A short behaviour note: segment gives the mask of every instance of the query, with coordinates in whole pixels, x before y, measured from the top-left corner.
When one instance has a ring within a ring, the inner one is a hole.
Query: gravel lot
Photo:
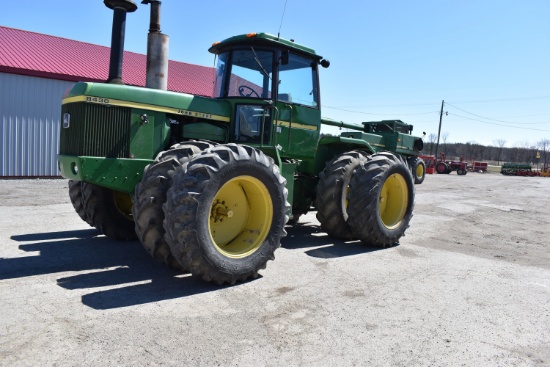
[[[399,245],[384,249],[372,248],[356,242],[335,242],[320,231],[314,212],[302,217],[298,225],[290,227],[274,262],[270,262],[260,278],[230,288],[206,284],[188,275],[176,273],[153,261],[138,242],[120,243],[101,236],[81,220],[70,205],[66,180],[0,180],[0,366],[170,366],[174,365],[269,366],[550,366],[550,179],[470,173],[463,176],[430,174],[422,185],[416,185],[416,205],[411,226]]]

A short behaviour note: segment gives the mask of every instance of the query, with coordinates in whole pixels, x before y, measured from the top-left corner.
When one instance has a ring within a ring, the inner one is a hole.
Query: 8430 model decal
[[[74,97],[64,98],[62,104],[81,102],[94,103],[96,104],[125,107],[145,109],[181,115],[194,117],[218,121],[228,122],[230,121],[229,117],[189,110],[166,107],[147,104],[104,98],[89,96],[78,96]]]

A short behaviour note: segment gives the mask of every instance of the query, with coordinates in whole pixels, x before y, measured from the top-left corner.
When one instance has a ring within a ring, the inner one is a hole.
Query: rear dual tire
[[[346,240],[355,239],[352,231],[347,222],[348,218],[347,212],[349,184],[354,171],[359,165],[367,159],[363,153],[356,151],[340,154],[327,163],[325,169],[320,173],[316,191],[315,207],[317,208],[317,218],[321,224],[321,228],[330,236],[334,238]]]
[[[414,203],[414,187],[413,178],[407,166],[399,156],[385,152],[370,156],[355,172],[350,182],[350,200],[347,208],[348,218],[348,223],[356,237],[366,244],[383,247],[397,243],[404,234],[411,220]]]
[[[425,162],[419,157],[409,157],[408,162],[414,181],[415,184],[422,184],[425,178],[426,170]]]

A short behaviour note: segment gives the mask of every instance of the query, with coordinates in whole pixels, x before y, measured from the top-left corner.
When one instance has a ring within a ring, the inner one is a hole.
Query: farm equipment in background
[[[515,176],[538,177],[550,177],[550,167],[544,167],[539,170],[534,170],[531,164],[521,163],[504,163],[501,167],[501,174],[509,176]]]
[[[362,123],[364,131],[370,134],[380,135],[383,139],[383,149],[399,153],[407,163],[413,176],[415,184],[420,184],[424,181],[426,172],[426,165],[423,159],[418,155],[423,149],[423,143],[422,139],[412,137],[413,126],[400,120],[382,120],[384,121],[366,122]],[[357,135],[350,134],[342,133],[341,136],[347,136],[353,138]],[[375,146],[381,147],[381,145],[374,142]],[[410,144],[412,144],[413,152],[410,149]]]
[[[541,176],[541,172],[537,171],[533,171],[531,164],[508,163],[504,163],[501,167],[501,174],[511,176],[531,176],[529,177],[537,176]]]
[[[470,166],[468,166],[468,170],[472,172],[486,173],[488,169],[488,162],[482,162],[474,161],[472,165]]]
[[[446,160],[445,154],[441,152],[439,160],[435,164],[435,169],[438,174],[448,174],[453,171],[457,171],[457,175],[466,175],[468,168],[467,162],[464,161],[462,157],[461,157],[460,161],[450,161]]]
[[[427,174],[433,174],[435,171],[435,165],[437,162],[434,155],[419,155],[419,158],[421,158],[425,164],[425,169]]]
[[[424,176],[424,163],[418,156],[423,147],[422,138],[411,136],[412,127],[397,120],[351,124],[321,118],[319,69],[330,64],[310,48],[263,32],[232,37],[212,45],[209,50],[217,58],[213,98],[113,83],[78,82],[63,95],[58,163],[62,176],[69,179],[69,196],[76,211],[82,219],[108,237],[119,240],[140,240],[151,256],[169,266],[189,271],[207,281],[230,284],[258,276],[279,246],[289,217],[294,223],[314,205],[322,228],[332,237],[346,240],[354,238],[371,245],[386,246],[396,243],[403,235],[411,220],[414,200],[414,181]],[[118,13],[137,9],[131,0],[104,0]],[[321,125],[341,127],[347,130],[338,136],[320,136]],[[113,43],[112,54],[121,55],[123,42]],[[110,76],[110,80],[121,80],[121,57],[118,66],[119,74]]]
[[[446,161],[444,153],[440,153],[440,158],[436,159],[434,155],[420,155],[419,157],[425,162],[426,168],[427,173],[432,173],[436,172],[440,174],[448,174],[453,171],[456,171],[458,175],[464,175],[467,173],[468,167],[467,163],[462,160],[458,161]]]

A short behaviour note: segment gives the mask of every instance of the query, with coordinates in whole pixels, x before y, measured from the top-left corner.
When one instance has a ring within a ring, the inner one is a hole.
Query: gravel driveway
[[[416,185],[416,203],[411,226],[399,245],[383,249],[369,247],[356,242],[336,242],[321,231],[314,212],[302,217],[299,224],[289,228],[276,257],[258,279],[230,287],[215,286],[168,269],[152,260],[138,242],[120,243],[101,236],[80,219],[70,204],[66,180],[0,180],[0,366],[326,366],[550,366],[550,178],[520,177],[471,173],[463,176],[451,175],[429,175],[422,185]]]

